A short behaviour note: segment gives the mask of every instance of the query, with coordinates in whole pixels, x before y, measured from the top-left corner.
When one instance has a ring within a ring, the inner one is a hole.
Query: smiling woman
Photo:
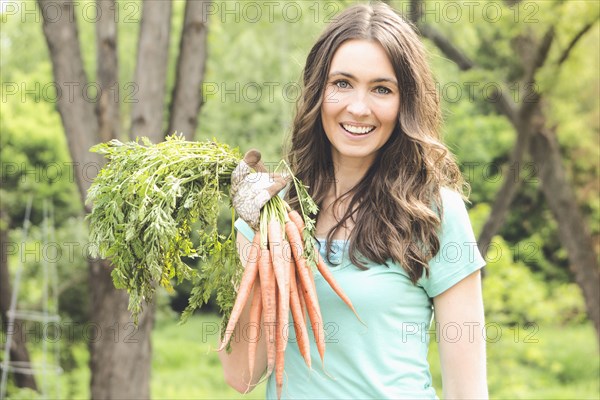
[[[440,108],[424,47],[412,26],[384,3],[352,5],[335,18],[309,52],[303,74],[303,89],[293,126],[288,156],[293,173],[306,184],[319,209],[316,215],[316,234],[321,246],[320,251],[335,279],[354,304],[365,325],[361,324],[315,270],[314,279],[326,335],[326,357],[321,365],[315,340],[311,340],[312,374],[296,346],[288,346],[285,351],[284,397],[309,399],[322,398],[396,398],[437,399],[427,361],[428,333],[434,311],[437,323],[443,386],[444,398],[487,398],[484,337],[462,334],[443,337],[448,327],[484,326],[479,269],[486,264],[478,251],[462,194],[464,183],[456,163],[439,136]],[[232,353],[220,355],[227,381],[239,391],[252,390],[266,368],[266,342],[263,335],[256,347],[256,362],[247,368],[249,343],[242,340],[232,345]],[[255,233],[245,221],[237,220],[239,249],[249,244]],[[289,204],[298,210],[301,206],[294,187],[285,191]],[[276,378],[269,376],[267,398],[277,398]],[[239,323],[242,330],[249,320],[246,309]],[[293,342],[296,330],[277,326],[290,334]]]

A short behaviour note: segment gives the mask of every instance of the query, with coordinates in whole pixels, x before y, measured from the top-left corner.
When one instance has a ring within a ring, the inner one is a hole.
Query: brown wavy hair
[[[400,103],[397,123],[390,138],[380,150],[373,164],[358,184],[334,202],[334,207],[345,198],[350,200],[347,210],[327,235],[327,249],[331,249],[333,235],[350,219],[355,225],[349,236],[351,261],[360,268],[366,268],[361,257],[381,265],[390,259],[402,265],[414,284],[425,272],[428,276],[428,262],[438,251],[440,246],[437,231],[440,227],[442,212],[440,190],[443,185],[461,193],[468,188],[453,157],[440,139],[441,111],[435,85],[427,60],[427,53],[413,26],[384,3],[354,5],[344,10],[329,24],[309,52],[303,74],[302,94],[297,103],[288,152],[288,161],[293,171],[309,188],[309,193],[320,207],[335,181],[330,143],[325,135],[320,116],[329,70],[334,53],[345,41],[357,39],[375,41],[383,46],[393,66],[400,91]],[[293,188],[288,192],[288,200],[294,209],[299,207],[297,194]]]

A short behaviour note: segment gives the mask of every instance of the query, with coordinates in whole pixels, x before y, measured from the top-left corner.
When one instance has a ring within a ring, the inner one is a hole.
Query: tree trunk
[[[118,74],[119,70],[118,61],[117,42],[118,36],[115,12],[117,6],[114,0],[97,0],[100,17],[96,24],[97,69],[97,78],[100,89],[100,96],[99,100],[96,104],[96,114],[98,118],[99,126],[99,139],[103,142],[118,138],[120,129],[120,114],[119,109],[120,99],[114,95],[114,89],[119,87]],[[117,95],[120,91],[116,90]]]
[[[501,228],[509,211],[510,206],[522,184],[520,173],[525,154],[528,152],[530,139],[532,130],[539,129],[533,122],[540,120],[534,117],[540,113],[539,105],[539,101],[536,101],[536,106],[526,114],[515,112],[513,106],[503,105],[498,105],[499,111],[511,116],[510,119],[517,134],[517,139],[511,153],[509,160],[509,173],[504,174],[504,180],[501,187],[495,197],[490,214],[483,227],[478,238],[477,243],[483,254],[486,254],[492,239]]]
[[[184,23],[181,35],[180,48],[177,64],[177,71],[170,109],[170,121],[166,134],[172,134],[176,132],[182,133],[188,140],[193,140],[198,121],[198,115],[203,102],[202,84],[204,79],[205,65],[207,54],[207,25],[208,17],[205,13],[209,0],[187,1],[186,6]]]
[[[143,3],[135,73],[134,77],[137,93],[136,98],[132,106],[131,117],[132,122],[130,135],[132,139],[145,136],[155,143],[162,141],[164,137],[163,124],[164,104],[166,87],[168,58],[168,49],[170,34],[172,5],[170,1],[149,1]]]
[[[119,136],[119,99],[114,97],[114,88],[118,83],[117,32],[114,0],[104,1],[98,0],[99,9],[97,27],[97,66],[100,95],[95,107],[82,89],[87,88],[87,78],[83,67],[73,1],[38,0],[43,16],[43,28],[52,61],[55,84],[59,91],[57,106],[62,121],[74,166],[75,175],[84,208],[89,212],[91,205],[85,203],[86,194],[94,178],[104,163],[104,159],[98,154],[89,152],[89,148],[96,144]],[[154,306],[149,304],[139,318],[138,328],[134,327],[127,309],[128,299],[126,293],[115,289],[110,275],[111,267],[106,260],[92,260],[90,264],[90,288],[92,300],[90,341],[91,397],[101,399],[150,398],[151,343],[150,335],[154,320]],[[155,143],[164,140],[163,119],[167,74],[171,11],[171,1],[149,1],[143,3],[135,76],[136,89],[131,112],[131,137],[146,136]],[[201,105],[201,85],[204,72],[206,33],[203,2],[190,1],[186,6],[186,17],[182,36],[177,78],[172,105],[174,115],[170,118],[169,129],[185,130],[191,138],[197,125],[196,115]],[[60,7],[59,17],[46,15],[49,10],[55,10]]]
[[[127,293],[122,290],[115,291],[110,273],[111,265],[105,260],[99,260],[91,263],[90,285],[92,292],[93,319],[89,333],[90,367],[92,371],[91,394],[92,399],[150,399],[151,347],[150,335],[154,321],[154,309],[151,304],[140,314],[137,328],[130,319],[130,313],[127,309],[128,301]]]
[[[87,85],[87,78],[83,67],[73,3],[69,1],[39,0],[44,21],[43,28],[52,60],[54,80],[62,95],[58,96],[57,107],[62,121],[74,166],[75,175],[84,208],[89,212],[90,205],[85,205],[86,194],[94,178],[104,163],[104,159],[99,155],[89,152],[89,148],[103,140],[116,136],[118,129],[118,103],[110,95],[114,92],[109,89],[117,81],[116,32],[114,10],[114,2],[99,2],[102,12],[97,28],[98,42],[98,79],[102,89],[96,109],[83,90]],[[91,294],[92,300],[90,338],[91,398],[101,399],[150,398],[150,362],[151,354],[150,335],[153,323],[152,309],[140,316],[140,326],[134,331],[127,308],[128,300],[125,292],[114,288],[110,275],[111,267],[107,261],[91,261],[89,265]],[[60,17],[46,15],[46,11],[54,9],[58,3],[61,9]],[[52,3],[53,7],[47,7],[47,3]]]
[[[90,147],[98,143],[98,120],[92,103],[85,90],[88,86],[88,81],[84,69],[80,50],[74,5],[72,1],[38,0],[43,18],[43,30],[49,50],[53,68],[54,83],[57,88],[57,107],[65,132],[71,157],[74,164],[74,174],[83,204],[85,204],[86,193],[104,161],[100,155],[89,151]],[[60,14],[54,16],[56,6],[60,6]]]
[[[570,268],[573,273],[575,280],[582,290],[586,305],[588,315],[594,324],[598,337],[600,330],[600,276],[598,258],[595,252],[591,235],[586,222],[582,215],[576,200],[576,196],[567,179],[557,141],[553,131],[547,129],[540,132],[532,137],[531,152],[541,183],[541,187],[549,207],[558,222],[558,232],[561,242],[567,250]]]
[[[153,325],[153,309],[148,309],[140,315],[139,325],[135,327],[130,318],[130,313],[127,309],[128,297],[126,291],[114,289],[111,276],[112,265],[104,260],[90,261],[90,286],[91,290],[92,322],[98,329],[98,339],[90,341],[90,368],[93,372],[91,382],[91,397],[95,399],[140,398],[150,398],[151,348],[151,333]],[[112,96],[114,87],[118,87],[117,25],[114,12],[116,7],[114,0],[97,2],[101,12],[101,17],[96,25],[98,80],[102,95],[96,105],[96,112],[99,123],[100,141],[106,141],[118,137],[120,129],[119,99]],[[116,361],[120,368],[113,368]]]
[[[12,294],[9,272],[8,259],[8,249],[10,244],[8,240],[8,217],[4,211],[0,209],[0,315],[0,321],[2,328],[2,332],[6,335],[8,327],[8,313],[10,306]],[[30,359],[26,345],[25,324],[18,319],[14,321],[14,326],[10,327],[13,333],[10,351],[10,361],[28,363]],[[29,374],[14,373],[15,386],[22,388],[28,388],[38,391],[34,376]],[[2,347],[2,355],[5,351]],[[1,344],[7,345],[6,341]]]

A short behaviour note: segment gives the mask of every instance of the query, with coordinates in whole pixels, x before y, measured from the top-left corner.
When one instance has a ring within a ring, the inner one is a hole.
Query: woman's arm
[[[433,299],[436,322],[436,336],[439,340],[439,347],[442,375],[443,395],[444,399],[488,399],[488,395],[486,371],[486,344],[484,334],[484,313],[482,297],[480,271],[476,271]]]
[[[261,333],[256,352],[256,360],[254,366],[254,376],[250,377],[248,354],[248,346],[249,342],[242,337],[239,341],[232,337],[231,344],[231,353],[227,354],[226,349],[218,353],[222,364],[224,376],[227,383],[233,388],[242,394],[253,390],[257,382],[259,381],[267,366],[267,355],[265,335],[264,334],[265,330],[261,320]],[[247,303],[237,324],[236,331],[244,331],[249,323],[249,319],[251,298]],[[247,254],[247,249],[250,243],[242,234],[237,233],[237,248],[244,267],[247,262],[241,254]]]

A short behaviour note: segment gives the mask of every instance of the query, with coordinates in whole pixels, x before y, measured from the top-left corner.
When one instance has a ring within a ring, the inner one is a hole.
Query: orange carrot
[[[301,308],[302,314],[303,319],[306,326],[306,322],[308,318],[306,314],[306,305],[304,299],[303,293],[304,293],[302,285],[297,270],[295,274],[295,275],[298,291]],[[294,267],[295,269],[295,265],[294,263]]]
[[[290,261],[289,267],[290,271],[290,306],[292,314],[298,347],[301,355],[302,355],[308,368],[311,368],[310,348],[308,340],[308,332],[306,326],[303,309],[300,300],[301,296],[299,295],[294,262]]]
[[[277,329],[282,329],[282,326],[287,326],[289,319],[289,277],[286,284],[287,269],[288,270],[284,255],[285,245],[280,223],[275,218],[268,223],[268,241],[272,264],[280,294],[279,302],[283,307],[277,311],[281,313],[281,326]]]
[[[286,290],[278,287],[277,291],[278,295],[277,313],[276,342],[275,374],[277,397],[279,399],[281,398],[281,394],[283,383],[285,352],[286,338],[283,332],[287,324],[284,324],[284,313],[287,314],[285,310],[287,308],[283,300],[284,295],[283,291]]]
[[[287,336],[283,334],[284,329],[288,327],[289,317],[289,300],[290,296],[289,273],[289,268],[285,260],[284,251],[289,248],[284,241],[281,226],[278,220],[274,218],[267,224],[268,234],[268,242],[273,268],[277,283],[278,295],[277,312],[275,373],[278,398],[280,398],[283,383],[284,361],[285,350],[287,343]]]
[[[302,242],[290,242],[290,251],[292,246],[296,247],[295,251],[298,256],[304,257],[303,252],[304,252]],[[306,305],[304,301],[304,295],[299,295],[300,300],[300,304],[302,308],[302,317],[305,322],[307,320],[306,313]],[[296,271],[295,275],[296,285],[298,289],[298,293],[302,293],[302,283],[298,274],[300,273]],[[302,221],[302,217],[295,211],[290,211],[290,219],[295,218],[304,224]],[[296,270],[295,265],[293,251],[290,258],[294,264],[294,271]],[[300,233],[300,237],[302,237],[302,233]]]
[[[237,322],[248,299],[253,285],[258,275],[258,262],[257,258],[258,252],[258,245],[260,242],[259,234],[257,233],[254,238],[250,252],[240,284],[236,298],[225,332],[224,338],[218,350],[216,351],[222,351],[226,346],[230,340]]]
[[[324,261],[320,254],[318,254],[318,261],[317,266],[319,271],[323,277],[334,291],[346,304],[354,313],[360,322],[364,324],[364,323],[359,316],[352,303],[348,296],[344,292],[340,286],[335,279],[331,271]]]
[[[317,296],[316,286],[313,272],[311,267],[307,265],[306,264],[306,268],[308,272],[309,279],[308,283],[310,287],[309,290],[310,290]],[[318,301],[316,310],[320,321],[323,322],[321,314],[320,309],[318,306]]]
[[[298,250],[302,248],[301,246],[302,240],[294,223],[289,220],[286,224],[286,233],[291,244],[292,251],[295,261],[296,269],[299,273],[300,280],[303,288],[303,294],[306,304],[313,332],[322,363],[324,363],[325,342],[322,319],[320,313],[319,305],[314,284],[314,280],[311,280],[310,270],[301,254]]]
[[[305,301],[310,322],[313,333],[322,364],[324,365],[324,360],[325,346],[323,324],[318,304],[314,303],[311,297],[310,290],[306,289],[306,285],[303,285],[303,293],[301,293]],[[301,274],[301,279],[309,279],[308,274]]]
[[[259,276],[261,283],[261,287],[263,307],[263,322],[266,329],[267,343],[267,377],[271,374],[275,366],[275,358],[276,354],[275,341],[275,333],[274,331],[276,323],[276,283],[271,261],[269,249],[265,247],[260,249],[259,268]]]
[[[288,211],[288,215],[290,219],[297,226],[300,231],[300,232],[302,236],[302,231],[304,230],[305,226],[302,216],[295,210]]]
[[[256,336],[249,338],[248,350],[248,354],[250,377],[252,379],[254,371],[254,366],[256,359],[256,352],[261,330],[260,327],[262,308],[262,299],[260,279],[256,279],[254,287],[254,291],[249,316],[249,327],[256,327]]]
[[[364,324],[362,320],[359,316],[352,303],[348,296],[345,294],[343,290],[336,281],[331,271],[327,266],[324,261],[317,249],[315,247],[315,251],[318,256],[317,268],[323,277],[334,291],[348,306],[354,313],[360,322]],[[304,228],[304,223],[299,213],[294,210],[287,213],[296,226],[301,236]]]

